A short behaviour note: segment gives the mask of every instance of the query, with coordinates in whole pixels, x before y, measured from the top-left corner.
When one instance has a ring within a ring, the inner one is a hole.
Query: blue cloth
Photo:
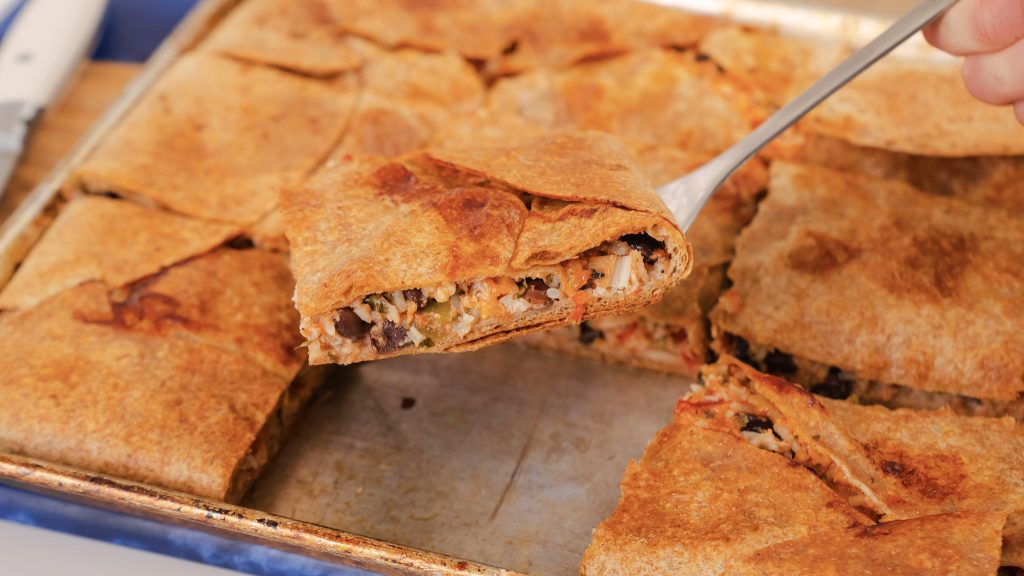
[[[148,57],[164,38],[195,4],[197,0],[109,0],[108,10],[94,59],[142,62]],[[0,23],[0,36],[5,32],[14,13]]]
[[[94,508],[0,484],[0,519],[41,527],[262,576],[364,576],[370,573],[231,538],[223,535],[166,524],[129,515]],[[197,0],[111,0],[94,58],[99,59],[143,62],[194,4]],[[0,22],[0,37],[5,32],[16,11]]]

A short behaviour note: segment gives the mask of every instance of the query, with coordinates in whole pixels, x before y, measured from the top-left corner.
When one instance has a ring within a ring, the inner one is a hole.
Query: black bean
[[[416,404],[416,399],[412,397],[402,397],[400,406],[402,410],[407,410],[413,408]]]
[[[598,339],[605,339],[605,335],[603,331],[593,328],[586,322],[582,322],[579,327],[580,331],[579,340],[582,344],[589,345]]]
[[[732,335],[732,355],[738,360],[756,368],[760,367],[759,363],[751,356],[749,343],[744,339],[738,336]]]
[[[338,334],[350,340],[361,340],[365,335],[368,330],[370,325],[365,322],[349,307],[338,309],[338,318],[335,322],[335,328]]]
[[[426,299],[421,289],[408,289],[403,291],[403,295],[405,299],[411,301],[416,304],[417,307],[422,307],[426,303]]]
[[[810,390],[812,393],[834,399],[844,399],[850,396],[852,392],[852,383],[842,378],[839,369],[835,367],[831,367],[823,382],[811,386]]]
[[[549,287],[542,279],[527,279],[525,282],[527,286],[527,290],[524,294],[524,298],[529,304],[536,305],[546,306],[551,304],[552,300],[546,293]]]
[[[773,428],[773,423],[769,418],[747,413],[743,413],[739,415],[743,421],[742,428],[743,431],[751,431],[758,432],[771,431]]]
[[[710,60],[710,56],[706,54],[698,52],[695,56],[695,60],[698,62],[701,62]]]
[[[379,334],[375,334],[376,330],[371,333],[371,342],[375,350],[379,353],[387,353],[392,352],[401,348],[407,344],[407,332],[404,327],[389,320],[384,320],[379,330]]]
[[[792,357],[788,354],[777,350],[773,350],[766,355],[763,361],[765,369],[768,373],[780,376],[791,376],[797,372],[797,367]]]
[[[641,233],[639,234],[631,234],[622,236],[621,240],[628,244],[631,248],[640,252],[646,263],[650,264],[654,262],[653,255],[654,252],[665,247],[664,243],[654,239],[646,234]]]

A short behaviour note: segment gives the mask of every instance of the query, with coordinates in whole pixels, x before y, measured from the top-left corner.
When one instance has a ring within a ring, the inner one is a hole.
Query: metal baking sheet
[[[628,460],[639,456],[646,442],[670,419],[675,399],[691,385],[684,379],[546,354],[509,344],[461,355],[412,356],[336,370],[240,507],[0,453],[0,481],[166,521],[187,524],[391,574],[575,574],[593,527],[611,512],[619,499],[618,483]],[[36,190],[0,230],[0,285],[7,279],[60,208],[58,191],[70,172],[178,56],[201,39],[239,0],[203,0],[150,60],[145,69],[63,163]],[[669,0],[662,3],[777,28],[796,34],[825,36],[858,45],[882,29],[896,5],[910,4],[910,0],[872,3],[890,10],[872,14],[833,7],[741,0]],[[918,41],[904,49],[904,54],[933,58],[935,53]]]

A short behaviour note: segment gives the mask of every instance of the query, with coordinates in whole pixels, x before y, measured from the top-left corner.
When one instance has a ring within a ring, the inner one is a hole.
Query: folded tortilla
[[[1024,294],[1024,222],[1002,211],[982,208],[960,200],[929,195],[900,182],[879,180],[812,167],[776,162],[771,165],[769,191],[751,225],[741,235],[729,274],[734,286],[723,295],[711,317],[720,336],[717,347],[823,394],[843,398],[855,392],[861,400],[911,406],[923,395],[962,412],[989,415],[1022,414],[1020,396],[1024,388],[1024,330],[1022,325]]]
[[[586,576],[635,575],[697,575],[722,574],[730,562],[772,544],[796,539],[818,532],[869,524],[867,520],[805,467],[792,466],[784,458],[751,445],[742,436],[720,426],[706,415],[706,405],[679,401],[674,422],[659,432],[648,446],[641,460],[629,464],[622,482],[622,497],[614,513],[595,529],[592,541],[584,556],[580,572]]]
[[[631,147],[649,145],[679,148],[696,153],[714,154],[723,150],[749,132],[764,113],[750,103],[749,92],[736,86],[711,62],[701,62],[695,53],[656,49],[647,49],[610,59],[584,63],[564,71],[541,69],[497,82],[488,95],[488,111],[495,116],[510,115],[547,129],[573,129],[598,130],[614,134]]]
[[[802,125],[815,132],[839,138],[859,145],[918,155],[952,157],[1024,154],[1024,133],[1015,119],[1012,108],[990,106],[975,99],[964,86],[959,62],[888,59],[876,65],[830,97],[804,119]]]
[[[564,326],[524,336],[523,341],[539,347],[601,360],[695,377],[707,358],[709,337],[705,319],[725,286],[725,265],[733,255],[733,244],[741,229],[753,215],[756,197],[766,186],[767,170],[763,164],[755,160],[744,167],[720,188],[705,207],[687,235],[694,249],[694,270],[684,282],[667,290],[663,300],[634,313],[597,318],[577,326]],[[633,151],[644,175],[657,187],[700,166],[710,158],[676,149],[653,147],[644,147]]]
[[[151,328],[153,324],[182,322],[171,313],[152,318],[148,306],[144,325],[135,325],[125,320],[124,307],[102,283],[92,282],[65,290],[33,307],[0,316],[0,361],[5,368],[0,376],[0,449],[211,498],[237,501],[276,449],[285,430],[316,385],[316,379],[300,378],[294,381],[263,368],[226,347],[212,346],[181,333],[169,336]],[[182,309],[201,310],[204,303],[188,300],[188,293],[164,292],[166,297],[182,298]],[[219,322],[218,314],[203,317],[206,322]]]
[[[203,219],[252,224],[275,210],[279,188],[298,182],[325,158],[341,136],[355,101],[355,88],[326,83],[201,52],[182,57],[155,84],[76,171],[74,180],[88,192],[112,192]]]
[[[782,379],[761,373],[726,355],[716,366],[707,368],[702,376],[706,387],[687,398],[691,402],[717,402],[713,410],[753,445],[787,456],[796,463],[815,471],[851,504],[867,514],[885,520],[904,519],[956,511],[976,510],[1002,510],[1010,514],[1003,535],[1002,564],[1020,566],[1024,560],[1024,430],[1013,418],[962,417],[945,410],[933,412],[889,409],[878,406],[863,406],[816,396]]]
[[[513,42],[510,23],[523,8],[524,2],[505,0],[433,0],[429,2],[410,2],[406,0],[324,0],[334,20],[349,33],[367,38],[390,48],[407,47],[431,51],[452,50],[470,59],[485,60],[497,56]]]
[[[29,307],[67,288],[86,281],[99,280],[113,286],[119,286],[153,274],[165,267],[199,254],[206,253],[240,233],[240,229],[233,225],[195,220],[129,202],[100,197],[86,196],[73,199],[61,210],[55,220],[23,262],[12,279],[0,292],[0,310]]]
[[[565,68],[586,60],[622,54],[628,51],[651,47],[691,48],[718,23],[713,19],[686,11],[635,0],[604,0],[600,2],[585,0],[521,0],[522,8],[510,22],[512,43],[500,54],[487,63],[486,70],[490,75],[507,75],[540,68]]]
[[[304,0],[298,3],[291,0],[247,0],[232,10],[224,21],[215,26],[208,39],[200,46],[200,50],[209,50],[244,61],[277,67],[299,73],[317,76],[329,76],[357,69],[363,64],[363,59],[344,37],[340,24],[335,22],[325,0]]]
[[[622,147],[611,137],[596,133],[568,133],[545,136],[519,145],[421,151],[394,161],[356,156],[328,167],[304,185],[283,195],[282,209],[292,252],[292,267],[297,283],[295,297],[312,363],[348,363],[403,354],[474,349],[522,333],[637,308],[660,299],[665,289],[682,279],[690,270],[691,250],[668,211]]]
[[[812,576],[856,574],[866,576],[915,576],[923,574],[954,576],[988,576],[996,573],[999,567],[1000,536],[1004,515],[998,512],[973,511],[938,515],[872,526],[822,532],[764,548],[729,566],[726,572],[729,576]]]
[[[824,166],[835,170],[864,174],[875,178],[905,181],[920,190],[940,195],[957,197],[975,204],[1004,209],[1015,214],[1024,213],[1024,156],[981,156],[958,158],[945,158],[905,154],[855,145],[842,140],[805,131],[790,133],[767,152],[771,158]]]

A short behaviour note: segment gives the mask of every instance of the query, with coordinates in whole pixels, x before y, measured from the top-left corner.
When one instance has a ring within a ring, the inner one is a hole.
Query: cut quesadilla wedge
[[[801,538],[766,547],[730,565],[724,573],[729,576],[842,576],[853,574],[864,576],[915,576],[923,574],[953,576],[991,576],[998,571],[1002,525],[1006,515],[999,512],[972,511],[931,516],[870,526],[820,532]]]
[[[724,288],[725,264],[731,259],[735,237],[753,215],[756,196],[765,188],[768,170],[756,159],[744,167],[720,188],[705,207],[687,235],[694,248],[694,269],[686,281],[667,290],[662,301],[631,314],[608,316],[585,322],[577,326],[564,326],[524,336],[524,341],[539,347],[618,363],[695,377],[706,358],[710,338],[706,326],[706,317]],[[707,160],[705,156],[668,148],[644,147],[633,151],[647,179],[658,186],[700,166]]]
[[[0,449],[210,498],[237,501],[279,445],[284,431],[317,384],[316,378],[285,379],[230,351],[184,337],[163,335],[125,325],[106,285],[93,282],[67,289],[33,307],[0,316],[0,362],[5,368],[0,378]]]
[[[642,460],[629,464],[622,482],[622,497],[613,515],[596,528],[591,544],[584,556],[580,572],[586,576],[633,575],[704,575],[721,574],[732,560],[773,544],[799,538],[818,532],[865,525],[870,522],[806,468],[795,466],[780,456],[755,447],[721,421],[704,403],[679,401],[674,422],[659,432],[644,452]]]
[[[755,446],[784,455],[818,474],[853,506],[883,520],[905,519],[942,513],[977,509],[1006,510],[1010,515],[1004,533],[1003,564],[1020,566],[1024,549],[1024,430],[1013,418],[962,417],[947,410],[932,412],[888,409],[880,406],[865,406],[818,397],[782,379],[759,372],[727,356],[716,365],[705,369],[703,376],[705,387],[688,396],[690,402],[716,403],[710,409]]]
[[[238,226],[195,220],[129,202],[100,197],[86,196],[73,199],[61,211],[7,285],[0,292],[0,309],[26,308],[80,282],[96,280],[117,286],[141,279],[177,262],[209,251],[240,233]]]
[[[513,146],[482,146],[466,149],[439,149],[415,153],[397,160],[355,157],[336,163],[283,197],[282,208],[292,252],[292,269],[297,282],[295,298],[312,363],[348,363],[410,353],[469,350],[522,333],[643,306],[660,299],[665,289],[682,279],[691,269],[691,250],[668,211],[622,147],[612,137],[594,132],[549,135]]]
[[[231,11],[225,21],[217,25],[200,49],[209,50],[248,62],[273,66],[300,73],[316,76],[328,76],[357,69],[363,64],[363,58],[346,40],[339,24],[335,22],[325,0],[248,0]]]
[[[812,167],[776,162],[772,164],[768,195],[750,226],[741,234],[729,273],[734,286],[723,295],[711,317],[718,333],[716,347],[815,391],[839,398],[855,394],[863,401],[884,403],[891,406],[935,406],[945,404],[959,412],[982,415],[1024,414],[1024,357],[1018,353],[1024,346],[1021,304],[1024,300],[1024,222],[1004,212],[924,193],[901,182],[879,180]]]
[[[253,224],[275,210],[279,188],[299,182],[327,156],[342,134],[355,101],[355,89],[333,85],[257,65],[249,65],[212,54],[188,54],[177,61],[118,124],[74,174],[75,185],[93,193],[112,192],[195,217],[244,224]]]

